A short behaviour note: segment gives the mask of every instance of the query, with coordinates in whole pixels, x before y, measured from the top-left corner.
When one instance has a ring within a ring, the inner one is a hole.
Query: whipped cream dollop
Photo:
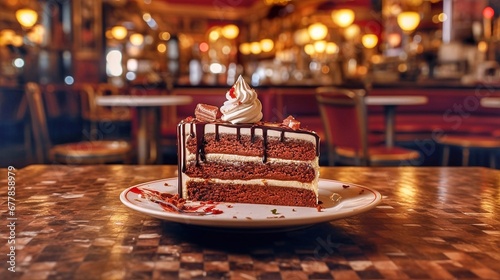
[[[262,105],[260,101],[257,97],[257,93],[245,81],[240,74],[238,79],[231,89],[226,94],[227,101],[225,101],[223,106],[220,109],[222,115],[221,119],[235,124],[240,123],[255,123],[260,121],[263,117],[262,110]]]

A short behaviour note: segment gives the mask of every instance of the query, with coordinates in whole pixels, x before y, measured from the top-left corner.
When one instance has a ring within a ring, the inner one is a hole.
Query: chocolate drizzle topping
[[[237,129],[237,135],[236,133],[237,137],[236,135],[237,138],[237,142],[238,140],[241,144],[241,134],[240,129]]]
[[[253,126],[250,128],[251,132],[251,136],[250,140],[251,138],[251,143],[254,143],[255,141],[255,131],[256,127],[254,126]],[[238,132],[240,129],[241,128],[237,128]]]
[[[268,130],[269,129],[264,129],[262,130],[263,134],[263,156],[262,160],[264,164],[265,163],[267,162],[267,150],[268,144],[267,146],[268,140],[267,134]]]

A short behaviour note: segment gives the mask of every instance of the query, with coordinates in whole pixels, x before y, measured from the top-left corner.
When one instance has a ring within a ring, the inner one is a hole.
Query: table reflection
[[[16,203],[16,271],[13,275],[4,264],[0,269],[0,279],[75,279],[190,279],[195,278],[214,279],[292,279],[296,278],[337,279],[500,279],[498,237],[498,226],[500,222],[500,170],[475,167],[321,167],[321,178],[339,180],[373,188],[383,195],[382,203],[370,211],[349,218],[318,224],[298,230],[263,230],[257,229],[235,230],[220,229],[167,222],[133,211],[120,203],[119,194],[129,186],[164,178],[176,177],[177,165],[111,165],[81,166],[33,165],[16,171],[17,184]],[[0,183],[6,185],[8,180],[1,176]],[[9,247],[4,235],[4,251]],[[0,258],[6,264],[5,252]],[[7,219],[7,212],[2,212],[3,219]]]

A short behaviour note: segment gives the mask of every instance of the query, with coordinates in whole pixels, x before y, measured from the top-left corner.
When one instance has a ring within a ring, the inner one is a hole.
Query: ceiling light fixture
[[[235,39],[239,34],[239,29],[236,25],[232,24],[227,24],[229,25],[225,25],[221,30],[221,34],[226,38],[229,39]]]
[[[124,26],[115,26],[111,29],[111,33],[114,38],[118,40],[120,40],[124,39],[127,35],[128,31],[127,30]]]
[[[136,46],[139,46],[143,44],[144,40],[144,36],[142,34],[138,33],[135,33],[131,35],[129,39],[132,44]]]
[[[415,30],[419,24],[420,22],[420,15],[416,12],[411,11],[407,11],[405,12],[401,12],[397,17],[397,22],[401,29],[405,32],[411,32]]]
[[[18,10],[17,10],[15,14],[16,18],[21,25],[26,28],[30,28],[35,25],[38,19],[38,15],[36,11],[32,9],[28,8],[23,8]]]
[[[331,15],[333,22],[337,25],[342,28],[344,28],[350,25],[354,22],[355,16],[354,11],[350,9],[338,9],[340,10],[336,10],[332,11]]]
[[[378,41],[378,37],[374,34],[366,34],[362,36],[361,40],[364,47],[369,49],[373,48],[377,45]]]
[[[323,24],[318,22],[313,24],[308,27],[308,33],[310,38],[314,40],[320,40],[324,39],[327,35],[328,34],[328,30],[326,26]]]
[[[260,42],[261,48],[263,52],[269,52],[274,48],[274,44],[273,40],[269,39],[262,39]]]

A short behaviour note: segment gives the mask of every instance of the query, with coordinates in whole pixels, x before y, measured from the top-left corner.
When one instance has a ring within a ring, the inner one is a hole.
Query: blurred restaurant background
[[[225,93],[241,74],[256,91],[264,106],[264,120],[280,122],[290,114],[301,122],[302,127],[317,131],[322,138],[322,165],[335,164],[326,160],[325,122],[321,117],[315,95],[320,87],[363,88],[368,96],[417,96],[426,98],[424,104],[394,105],[394,145],[418,151],[421,157],[403,164],[419,166],[456,165],[500,166],[500,67],[500,0],[302,0],[39,0],[6,0],[0,2],[0,166],[14,165],[19,168],[33,163],[56,163],[41,150],[65,143],[85,143],[97,140],[123,140],[135,147],[140,124],[135,106],[104,106],[96,103],[96,97],[105,95],[158,96],[191,96],[192,103],[159,107],[158,139],[157,159],[148,163],[176,164],[176,123],[193,114],[197,102],[221,106],[225,99]],[[367,137],[383,141],[387,131],[387,108],[382,104],[367,104]],[[41,93],[49,144],[40,142],[34,108],[26,94],[29,84],[36,85]],[[137,163],[136,149],[132,149],[127,163]],[[447,136],[454,141],[443,141]]]

